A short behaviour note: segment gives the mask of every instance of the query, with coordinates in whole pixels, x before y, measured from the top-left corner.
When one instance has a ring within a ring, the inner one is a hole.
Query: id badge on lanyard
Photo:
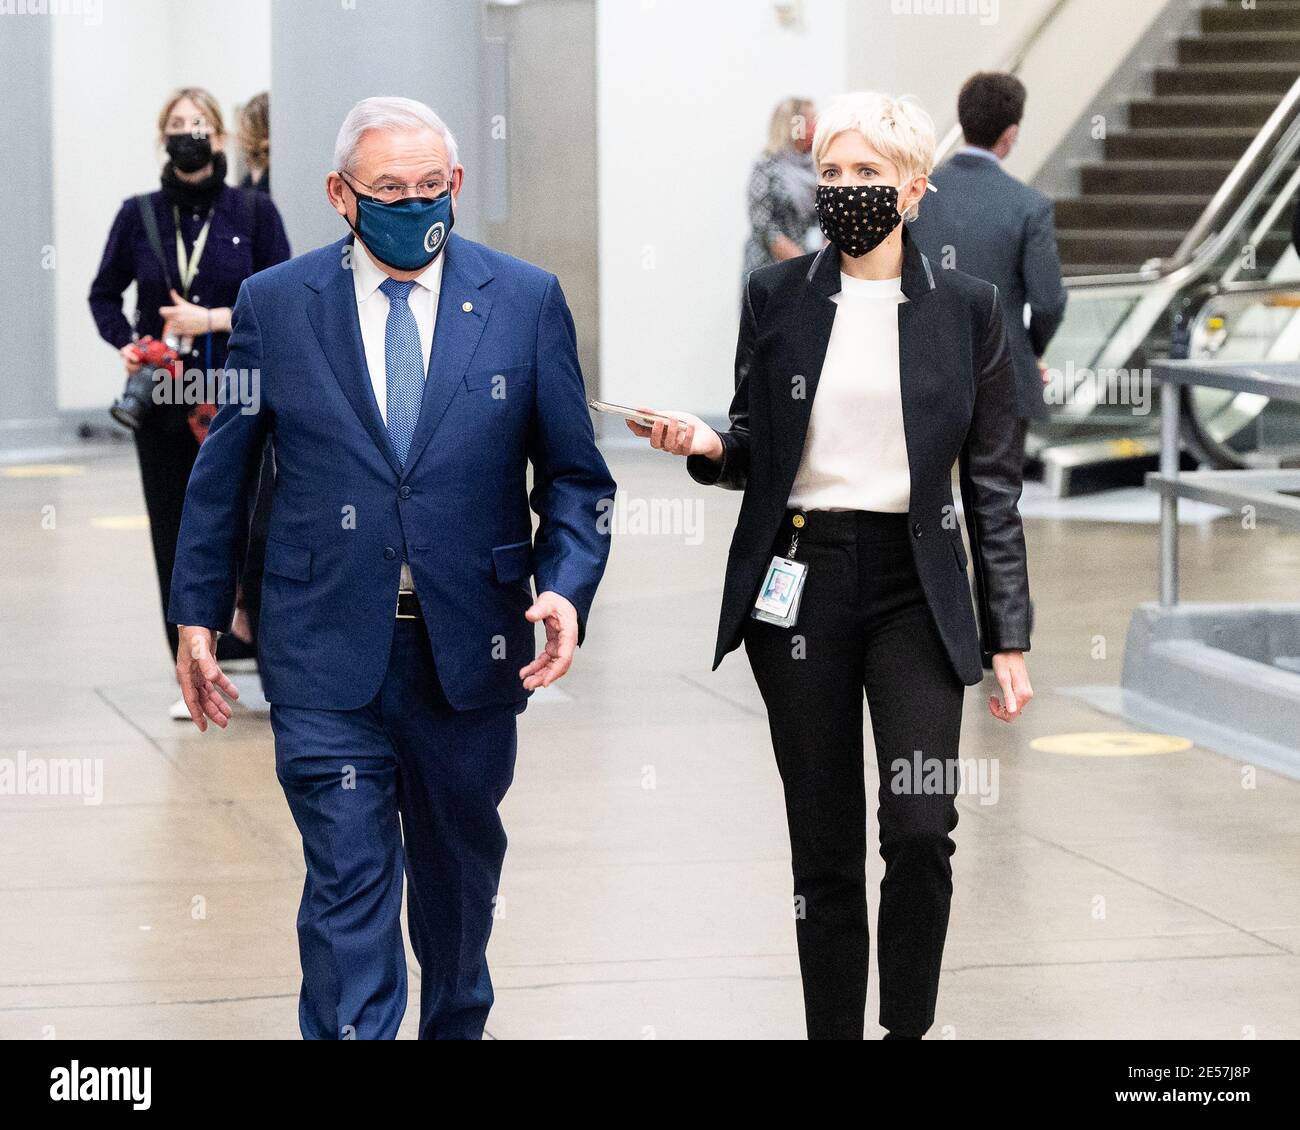
[[[802,514],[795,514],[791,522],[795,529],[787,556],[774,556],[760,586],[751,615],[754,619],[783,628],[795,627],[808,570],[807,564],[795,560],[798,547],[799,533],[806,521]]]
[[[187,301],[193,281],[197,274],[200,261],[204,250],[211,226],[214,210],[210,209],[200,230],[196,237],[190,254],[186,256],[181,228],[179,208],[173,207],[176,242],[176,251],[180,285],[179,292]]]
[[[177,264],[179,272],[179,293],[187,302],[193,281],[196,276],[212,223],[213,210],[209,210],[208,214],[195,240],[190,255],[186,257],[181,229],[179,208],[173,207],[173,213],[175,228]],[[188,352],[193,342],[193,336],[187,336],[182,342],[182,349]]]

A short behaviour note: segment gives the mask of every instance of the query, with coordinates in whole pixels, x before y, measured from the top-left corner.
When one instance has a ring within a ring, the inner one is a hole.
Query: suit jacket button
[[[923,528],[920,522],[914,522],[912,526],[912,532],[915,538],[921,538],[923,534]]]
[[[392,547],[385,547],[384,554],[385,559],[390,561],[396,559],[397,555],[397,551]]]
[[[399,497],[404,500],[411,498],[411,487],[403,485],[399,490]]]

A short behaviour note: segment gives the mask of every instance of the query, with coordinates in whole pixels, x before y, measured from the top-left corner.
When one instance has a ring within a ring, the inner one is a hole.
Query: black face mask
[[[196,137],[189,133],[168,134],[166,141],[166,150],[176,170],[183,173],[197,172],[211,162],[214,157],[210,139],[206,136]]]
[[[902,217],[898,210],[899,189],[889,185],[819,185],[817,189],[816,208],[821,229],[827,240],[852,257],[860,257],[880,245],[901,223]]]

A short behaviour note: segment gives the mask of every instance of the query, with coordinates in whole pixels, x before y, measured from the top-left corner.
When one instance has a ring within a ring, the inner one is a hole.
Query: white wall
[[[956,97],[965,79],[977,70],[999,68],[1053,4],[1052,0],[915,0],[851,0],[846,41],[849,88],[915,95],[933,116],[940,139],[956,121]],[[1090,7],[1109,0],[1075,0],[1075,4]]]
[[[847,0],[804,0],[801,27],[783,29],[769,0],[597,0],[597,48],[601,389],[608,400],[722,414],[729,400],[741,288],[742,248],[746,233],[745,188],[750,167],[763,146],[771,110],[780,99],[795,93],[822,100],[845,87],[844,32]]]
[[[156,142],[156,118],[169,91],[182,84],[206,87],[218,98],[232,131],[234,107],[270,84],[270,0],[104,0],[103,20],[98,25],[64,17],[53,22],[53,166],[49,182],[53,187],[56,267],[56,338],[58,342],[58,402],[60,409],[105,409],[120,389],[123,371],[111,348],[99,338],[85,301],[114,215],[126,197],[155,189],[163,160]],[[128,292],[127,311],[133,310],[133,292]]]

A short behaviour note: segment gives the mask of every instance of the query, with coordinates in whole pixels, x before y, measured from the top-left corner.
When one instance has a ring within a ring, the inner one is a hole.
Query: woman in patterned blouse
[[[811,142],[815,126],[815,110],[811,100],[792,97],[784,100],[775,108],[770,122],[768,142],[750,174],[747,199],[750,230],[744,253],[744,279],[756,268],[806,253],[814,248],[807,246],[810,231],[818,229],[814,204],[817,178],[810,155]]]

